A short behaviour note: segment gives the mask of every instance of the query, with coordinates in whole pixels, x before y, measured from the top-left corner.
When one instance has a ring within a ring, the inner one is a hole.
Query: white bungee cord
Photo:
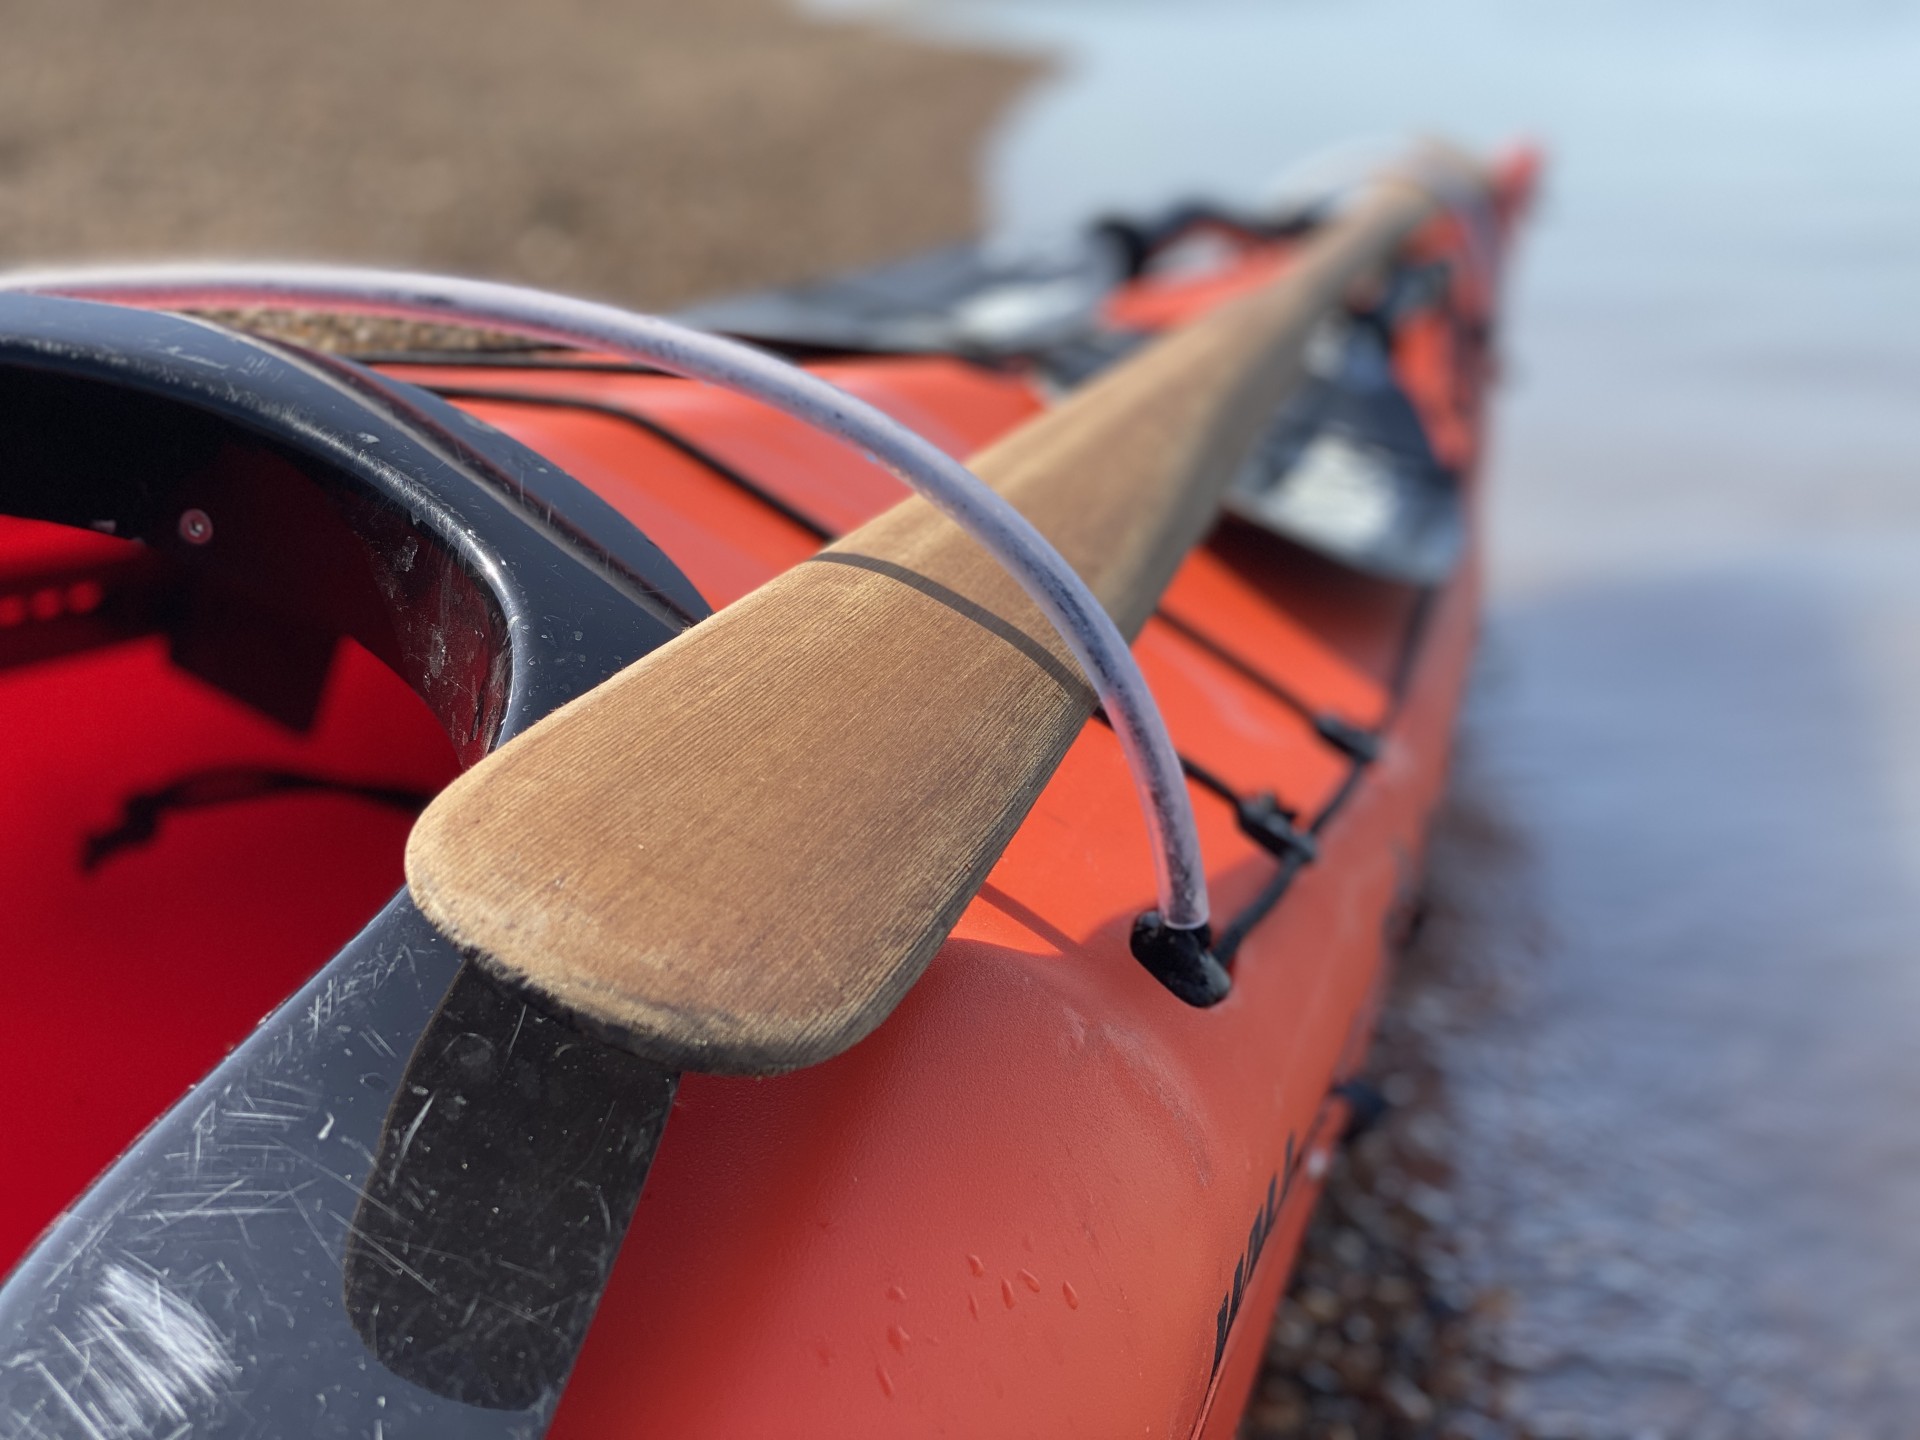
[[[1210,918],[1205,870],[1185,776],[1159,710],[1123,635],[1075,571],[1014,507],[956,460],[873,406],[764,350],[655,316],[505,283],[353,267],[261,265],[164,265],[25,272],[0,277],[0,289],[171,308],[272,304],[361,310],[426,323],[490,324],[540,340],[627,357],[667,372],[743,394],[835,437],[881,464],[974,538],[1010,572],[1047,616],[1088,677],[1119,739],[1145,818],[1153,855],[1160,922],[1170,930],[1201,932]]]

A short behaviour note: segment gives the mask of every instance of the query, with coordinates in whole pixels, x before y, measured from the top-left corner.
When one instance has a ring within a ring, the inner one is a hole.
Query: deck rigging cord
[[[504,283],[352,267],[184,265],[18,273],[0,278],[2,289],[178,308],[224,301],[352,308],[417,321],[476,320],[547,341],[621,355],[755,399],[836,438],[877,461],[980,543],[1016,579],[1062,637],[1114,722],[1147,825],[1154,865],[1159,923],[1170,931],[1203,933],[1210,915],[1204,864],[1185,776],[1155,702],[1121,631],[1073,569],[1019,511],[957,461],[877,408],[760,349],[655,316]]]
[[[0,288],[183,309],[225,304],[348,309],[418,322],[480,322],[539,342],[611,354],[755,399],[847,444],[883,466],[986,549],[1038,606],[1084,671],[1121,744],[1148,831],[1158,904],[1141,922],[1176,945],[1183,968],[1205,958],[1211,905],[1185,769],[1125,637],[1079,575],[1016,508],[956,460],[888,415],[773,353],[663,318],[517,286],[414,273],[328,266],[189,265],[21,273],[0,278]],[[1410,185],[1458,220],[1470,251],[1480,251],[1491,216],[1486,195],[1459,156],[1423,146],[1370,177]],[[1366,740],[1343,724],[1320,733],[1362,767]],[[1365,196],[1365,181],[1325,197],[1316,209],[1328,214]],[[1135,954],[1158,973],[1136,933]]]
[[[407,382],[449,401],[495,403],[552,409],[573,409],[628,423],[677,450],[725,482],[751,496],[825,544],[844,535],[771,491],[767,486],[665,423],[635,408],[568,392],[411,380]],[[1155,608],[1154,617],[1235,670],[1306,720],[1321,740],[1351,759],[1366,762],[1376,757],[1380,740],[1373,731],[1331,710],[1319,709],[1232,650],[1162,605]],[[1181,758],[1190,778],[1197,778],[1193,764]],[[434,364],[458,369],[464,362],[452,360]]]
[[[456,402],[474,402],[573,410],[617,420],[642,431],[674,449],[715,476],[758,501],[823,544],[841,537],[837,532],[774,493],[769,488],[674,429],[637,410],[596,398],[532,390],[408,381],[441,398]]]

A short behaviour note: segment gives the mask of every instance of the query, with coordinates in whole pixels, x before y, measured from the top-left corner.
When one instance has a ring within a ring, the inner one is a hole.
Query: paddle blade
[[[407,875],[422,912],[490,968],[655,1062],[692,1070],[769,1073],[823,1060],[868,1034],[921,974],[1089,715],[1094,699],[1045,619],[984,551],[922,501],[910,500],[651,654],[479,763],[430,805],[409,840]],[[1129,634],[1141,625],[1180,561],[1212,524],[1223,491],[1298,376],[1309,330],[1356,278],[1385,259],[1432,202],[1410,185],[1386,185],[1316,236],[1281,282],[1159,342],[977,458],[974,466],[1050,538]]]

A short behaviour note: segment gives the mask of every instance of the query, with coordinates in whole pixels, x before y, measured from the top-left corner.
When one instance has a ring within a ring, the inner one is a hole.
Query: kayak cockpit
[[[10,890],[0,1049],[8,1058],[0,1150],[33,1157],[0,1196],[0,1266],[9,1264],[62,1207],[172,1101],[371,921],[402,886],[401,849],[418,808],[501,736],[670,634],[704,606],[688,584],[617,516],[604,528],[623,556],[580,550],[526,523],[525,495],[579,487],[464,416],[430,416],[431,398],[382,389],[374,377],[176,317],[73,301],[6,296],[0,311],[0,729],[7,737],[0,775],[0,862]]]

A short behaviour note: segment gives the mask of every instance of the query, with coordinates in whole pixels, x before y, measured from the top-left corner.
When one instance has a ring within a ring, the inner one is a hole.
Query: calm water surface
[[[1484,1280],[1514,1294],[1510,1347],[1523,1409],[1543,1435],[1908,1437],[1920,1427],[1920,1046],[1920,12],[1912,3],[1645,3],[1641,0],[1324,0],[996,3],[944,0],[909,10],[912,23],[1056,55],[1061,68],[1010,123],[991,159],[991,195],[1003,226],[1040,231],[1104,205],[1255,190],[1279,163],[1334,141],[1432,128],[1480,144],[1526,133],[1551,149],[1551,185],[1518,274],[1494,473],[1491,617],[1460,783],[1525,839],[1511,874],[1485,874],[1481,956],[1509,969],[1508,1003],[1453,1044],[1465,1229]]]

